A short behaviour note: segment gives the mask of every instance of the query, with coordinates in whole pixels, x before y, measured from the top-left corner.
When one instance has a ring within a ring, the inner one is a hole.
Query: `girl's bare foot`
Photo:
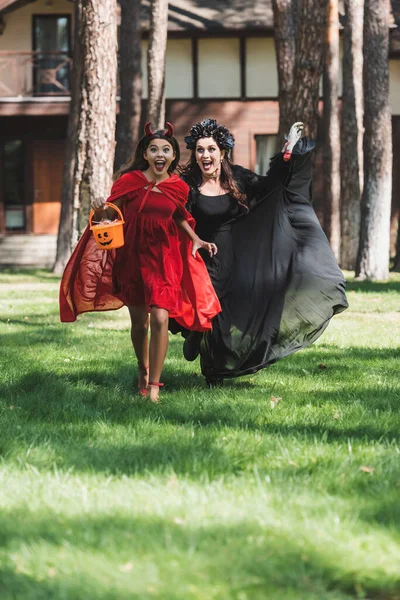
[[[163,383],[156,382],[152,382],[148,384],[147,391],[147,398],[149,398],[151,402],[155,403],[159,403],[160,402],[159,393],[159,387],[163,387]]]

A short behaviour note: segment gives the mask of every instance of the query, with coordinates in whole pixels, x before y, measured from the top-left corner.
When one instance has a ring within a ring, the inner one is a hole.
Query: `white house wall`
[[[46,0],[38,0],[3,16],[5,27],[4,33],[0,37],[0,51],[11,51],[28,52],[32,50],[32,15],[61,15],[71,15],[74,11],[74,4],[65,0],[55,0],[51,6],[46,6]]]

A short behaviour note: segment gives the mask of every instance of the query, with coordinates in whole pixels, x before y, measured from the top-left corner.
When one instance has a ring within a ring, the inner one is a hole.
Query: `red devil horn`
[[[146,136],[150,136],[154,135],[154,133],[151,127],[151,122],[147,122],[144,127],[145,134]]]
[[[168,137],[173,137],[174,135],[174,129],[173,125],[169,122],[167,122],[167,129],[165,131],[165,135]]]

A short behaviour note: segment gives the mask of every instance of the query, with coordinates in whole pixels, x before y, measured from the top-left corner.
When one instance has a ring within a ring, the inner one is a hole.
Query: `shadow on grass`
[[[396,292],[400,292],[400,277],[398,281],[379,282],[361,281],[357,281],[353,280],[347,282],[346,287],[346,292],[353,291],[364,293],[379,293]]]
[[[255,401],[271,393],[278,378],[284,383],[289,376],[295,398],[293,402],[299,405],[305,402],[321,407],[330,400],[336,406],[345,408],[355,401],[361,402],[365,411],[389,411],[398,414],[400,407],[400,382],[396,374],[400,353],[398,349],[386,348],[382,349],[349,347],[345,349],[332,347],[315,346],[306,351],[282,360],[262,372],[262,376],[251,376],[243,380],[226,380],[222,390],[209,391],[205,389],[202,377],[197,373],[184,370],[167,364],[163,376],[168,391],[174,393],[194,394],[209,399],[225,400],[227,406],[222,407],[228,415],[240,405],[240,392],[254,394]],[[65,372],[60,372],[57,360],[49,371],[30,364],[31,358],[25,359],[20,347],[21,334],[8,334],[9,350],[6,356],[8,362],[18,364],[20,373],[6,379],[2,386],[2,396],[7,401],[17,399],[28,407],[32,396],[51,399],[36,406],[39,414],[43,411],[49,418],[54,407],[52,399],[57,399],[57,406],[62,409],[62,402],[67,401],[66,405],[97,402],[100,409],[118,413],[118,407],[113,400],[115,389],[128,396],[134,390],[137,373],[132,357],[123,364],[115,358],[107,359],[102,369],[97,358],[95,368],[90,364],[90,357],[84,356],[79,360],[65,359],[65,331],[36,331],[29,338],[29,346],[42,345],[45,339],[48,343],[60,343],[59,365],[68,360]],[[55,410],[55,420],[62,419],[62,410]],[[290,400],[291,389],[287,393]],[[187,417],[185,409],[182,414]]]
[[[130,474],[134,473],[157,472],[172,468],[179,473],[196,474],[207,471],[212,477],[225,473],[236,474],[246,469],[251,460],[242,445],[229,454],[220,443],[221,430],[228,428],[235,432],[255,432],[278,439],[298,440],[313,443],[316,439],[328,444],[347,446],[349,439],[363,443],[372,441],[389,443],[399,437],[400,382],[396,375],[399,352],[393,349],[359,348],[341,348],[320,345],[278,362],[260,376],[242,381],[228,381],[222,390],[210,391],[203,388],[202,378],[174,365],[166,365],[164,376],[167,393],[163,404],[154,407],[131,393],[136,386],[136,371],[133,365],[133,356],[123,363],[115,357],[107,359],[104,364],[97,359],[94,367],[91,361],[98,351],[93,346],[93,355],[64,364],[66,331],[71,336],[70,329],[35,330],[29,337],[29,346],[43,345],[44,341],[59,344],[60,358],[51,362],[52,370],[46,370],[47,363],[34,362],[21,351],[21,334],[10,333],[7,337],[9,345],[6,362],[19,366],[14,373],[4,379],[1,390],[3,400],[3,431],[0,447],[1,454],[9,456],[23,455],[32,444],[50,448],[50,452],[37,460],[33,454],[29,459],[39,467],[48,467],[49,462],[79,470]],[[281,415],[280,408],[272,413],[269,400],[277,380],[289,381]],[[108,437],[101,439],[96,428],[99,423],[118,426],[126,432],[121,434],[108,427]],[[289,405],[300,409],[295,420],[291,418],[286,409]],[[346,418],[334,420],[332,408],[343,413]],[[174,351],[180,352],[180,342],[173,342]]]
[[[38,282],[42,281],[51,282],[60,282],[60,277],[56,275],[49,269],[30,267],[20,268],[22,267],[9,267],[0,265],[0,276],[16,276],[25,277],[38,280]]]
[[[230,400],[206,394],[201,398],[180,396],[177,401],[170,397],[160,406],[150,404],[138,398],[134,401],[118,388],[109,394],[103,389],[110,384],[105,374],[88,372],[82,380],[70,375],[59,379],[39,374],[34,378],[30,377],[12,392],[3,412],[8,413],[8,423],[3,422],[0,451],[7,461],[22,460],[40,469],[49,469],[52,465],[79,472],[97,472],[128,475],[166,472],[172,469],[176,473],[197,478],[205,473],[212,479],[222,475],[236,475],[247,470],[254,464],[269,473],[276,471],[283,473],[281,466],[274,468],[265,462],[265,454],[273,440],[284,447],[321,444],[334,446],[334,456],[342,448],[347,448],[349,442],[363,444],[374,442],[387,444],[398,440],[399,434],[398,401],[385,399],[385,406],[379,404],[379,419],[375,407],[382,390],[373,386],[369,389],[359,413],[354,414],[350,424],[346,419],[336,420],[323,412],[324,404],[332,401],[332,393],[308,393],[300,402],[321,407],[323,415],[307,416],[307,409],[292,422],[287,414],[272,413],[267,402],[256,402],[251,398]],[[289,469],[291,478],[306,478],[331,471],[335,463],[324,464],[320,460],[317,465],[302,467],[297,470]],[[344,412],[350,400],[338,397],[335,405]],[[354,494],[365,490],[361,481],[348,490]],[[259,442],[245,437],[252,432],[266,436]],[[224,442],[230,435],[235,439],[232,443]],[[27,450],[34,447],[27,460]]]
[[[42,570],[54,566],[52,576],[32,579],[27,573],[16,572],[9,566],[0,570],[2,599],[20,598],[26,600],[41,598],[96,599],[117,598],[126,599],[167,598],[183,600],[190,598],[207,597],[199,594],[223,589],[234,598],[241,598],[240,592],[245,593],[247,598],[300,598],[304,600],[359,598],[361,590],[370,599],[397,600],[400,596],[400,577],[390,576],[376,565],[361,566],[364,557],[358,555],[359,569],[350,568],[333,544],[324,548],[323,552],[314,543],[312,533],[301,538],[271,524],[261,525],[255,521],[237,522],[234,526],[194,524],[190,522],[175,523],[173,517],[134,517],[114,513],[99,517],[95,516],[67,517],[56,513],[41,515],[19,510],[13,510],[0,516],[0,539],[3,547],[12,548],[16,556],[20,546],[32,548],[48,547],[48,565],[42,565]],[[63,564],[57,562],[61,556],[76,560],[74,579],[63,577]],[[146,564],[156,560],[158,577],[153,583],[152,590],[147,593]],[[120,560],[130,560],[134,566],[132,572],[120,572]],[[90,564],[91,552],[96,556],[94,566]],[[102,568],[102,577],[98,576],[98,568]]]

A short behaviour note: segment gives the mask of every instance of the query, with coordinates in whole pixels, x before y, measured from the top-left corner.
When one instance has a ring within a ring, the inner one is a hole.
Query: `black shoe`
[[[210,389],[220,388],[223,387],[224,380],[221,378],[206,378],[206,386]]]
[[[203,334],[204,333],[194,331],[189,333],[183,345],[183,352],[184,358],[188,361],[192,362],[198,357],[200,350],[200,346]]]

